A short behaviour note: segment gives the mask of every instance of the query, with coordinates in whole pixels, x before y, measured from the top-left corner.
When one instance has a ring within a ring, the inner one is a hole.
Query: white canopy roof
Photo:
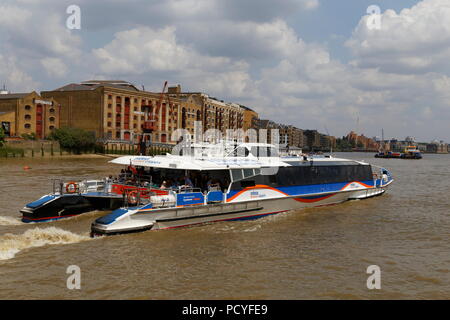
[[[110,161],[110,163],[122,165],[127,165],[147,167],[188,170],[197,170],[201,171],[208,170],[250,169],[291,166],[295,162],[301,162],[304,158],[292,157],[264,157],[258,158],[250,157],[246,157],[196,158],[188,156],[178,156],[169,154],[164,156],[123,156]],[[346,159],[323,157],[320,158],[308,158],[308,161],[321,162],[353,162],[361,164],[367,164],[367,163]]]
[[[110,163],[125,165],[173,169],[196,170],[217,170],[238,169],[272,167],[289,166],[289,164],[285,163],[279,158],[262,158],[258,159],[252,158],[235,157],[223,158],[209,158],[201,159],[185,156],[165,155],[167,156],[157,156],[153,157],[149,156],[128,156],[120,157],[110,161]]]

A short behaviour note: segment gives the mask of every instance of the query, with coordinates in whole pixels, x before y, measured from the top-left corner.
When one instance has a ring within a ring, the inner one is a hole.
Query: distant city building
[[[301,148],[304,146],[303,135],[303,130],[291,125],[278,125],[280,139],[280,143],[288,146]]]
[[[449,153],[449,151],[448,144],[443,141],[439,141],[435,140],[428,144],[427,145],[427,152],[430,153],[434,153],[445,154]]]
[[[351,131],[345,138],[355,146],[354,148],[355,150],[368,151],[377,151],[380,147],[380,143],[371,138],[369,138],[363,135],[359,135],[353,131]]]
[[[234,103],[227,103],[200,92],[182,92],[180,85],[173,87],[169,87],[168,94],[171,97],[181,99],[187,99],[191,97],[201,111],[201,116],[197,116],[198,119],[202,121],[204,131],[211,129],[218,129],[225,135],[227,129],[244,129],[244,117],[246,112],[250,112],[250,117],[253,113],[257,119],[257,114],[248,108],[246,108]]]
[[[6,89],[0,90],[0,125],[7,136],[20,136],[26,134],[34,134],[37,138],[44,139],[54,130],[61,127],[71,127],[80,128],[95,134],[96,138],[114,142],[132,142],[135,136],[144,133],[150,135],[153,143],[176,144],[171,138],[176,129],[186,129],[190,134],[194,134],[196,122],[200,121],[204,132],[209,129],[219,129],[225,138],[228,129],[258,130],[267,129],[267,135],[263,137],[258,133],[259,141],[312,151],[328,151],[336,149],[336,137],[323,134],[315,130],[303,130],[291,125],[279,124],[271,120],[260,119],[258,113],[249,107],[234,103],[225,102],[201,92],[183,92],[180,85],[167,88],[167,92],[150,92],[139,89],[131,83],[121,80],[91,80],[78,83],[72,83],[50,91],[23,93],[8,93]],[[377,151],[381,148],[386,151],[402,152],[408,145],[416,145],[421,152],[449,153],[449,145],[442,141],[434,141],[430,143],[416,143],[414,137],[408,136],[403,142],[395,139],[381,141],[379,137],[369,138],[351,131],[343,140],[347,140],[356,151]],[[278,130],[278,135],[274,136],[274,130]]]
[[[417,146],[418,150],[424,153],[449,153],[448,144],[443,141],[434,140],[430,143],[422,142],[415,142],[416,139],[411,137],[406,137],[405,140],[399,140],[395,139],[387,140],[383,141],[382,146],[384,145],[384,150],[388,151],[399,152],[403,152],[407,146]]]
[[[253,129],[258,129],[259,125],[259,117],[258,113],[251,109],[245,106],[240,105],[241,108],[243,108],[243,128],[244,130]]]
[[[7,137],[19,137],[23,135],[34,135],[39,139],[45,139],[54,130],[60,127],[60,105],[54,98],[44,98],[34,91],[27,93],[11,93],[4,90],[0,93],[0,124]]]
[[[262,130],[260,129],[266,130],[266,136],[264,137],[262,136],[262,132],[259,132],[258,136],[259,142],[276,144],[280,144],[280,136],[279,130],[278,132],[278,141],[274,141],[274,139],[276,131],[273,130],[277,130],[281,129],[280,128],[280,125],[275,122],[271,120],[261,119],[263,120],[259,120],[258,130]]]
[[[425,152],[427,152],[427,145],[429,144],[425,143],[416,143],[416,145],[419,150],[420,151],[424,153]]]
[[[55,97],[61,104],[61,126],[77,127],[94,133],[97,138],[108,140],[131,141],[134,134],[143,134],[145,124],[153,120],[152,126],[155,128],[151,134],[153,142],[162,143],[171,143],[170,139],[172,134],[176,129],[184,127],[193,130],[193,122],[202,115],[198,112],[202,109],[197,106],[197,102],[193,99],[186,99],[168,98],[167,94],[151,92],[140,90],[129,82],[118,80],[92,80],[82,82],[78,84],[73,83],[51,91],[45,91],[41,93],[44,97]]]
[[[309,151],[316,151],[322,149],[322,144],[320,144],[324,141],[321,139],[321,134],[316,130],[304,130],[304,138],[306,142],[305,145]]]
[[[45,91],[41,93],[44,97],[57,99],[61,104],[61,126],[77,127],[92,132],[100,139],[120,141],[131,141],[135,135],[151,131],[152,141],[158,143],[177,143],[170,138],[176,129],[186,129],[190,134],[194,134],[194,123],[201,120],[204,132],[208,129],[217,129],[225,134],[227,129],[239,129],[244,127],[244,113],[249,112],[249,125],[256,124],[257,112],[233,103],[227,103],[200,92],[182,92],[181,86],[169,87],[167,92],[161,93],[140,90],[131,83],[120,80],[89,80],[78,84],[73,83],[51,91]],[[150,121],[152,130],[148,131],[147,125]]]

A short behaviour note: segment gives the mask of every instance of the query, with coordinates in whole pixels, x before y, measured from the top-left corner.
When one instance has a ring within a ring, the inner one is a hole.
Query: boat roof
[[[301,157],[262,157],[258,158],[250,157],[229,157],[213,158],[209,157],[203,158],[197,158],[189,156],[181,156],[168,154],[164,156],[123,156],[108,162],[115,164],[158,168],[205,171],[214,170],[247,169],[282,167],[305,165],[311,165],[311,161],[316,165],[332,165],[357,164],[368,165],[366,162],[330,157],[308,157],[306,161]]]

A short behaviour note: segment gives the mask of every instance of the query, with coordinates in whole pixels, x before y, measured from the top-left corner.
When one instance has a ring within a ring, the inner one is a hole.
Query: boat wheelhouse
[[[144,171],[150,176],[152,184],[160,184],[159,194],[154,193],[155,189],[132,192],[130,196],[146,203],[134,206],[125,205],[109,214],[95,220],[91,227],[92,235],[112,234],[172,228],[219,221],[250,219],[308,207],[336,204],[353,199],[365,199],[383,194],[388,186],[394,181],[391,175],[385,168],[377,168],[365,162],[336,158],[329,156],[298,156],[280,157],[277,150],[273,145],[254,143],[243,143],[222,157],[213,157],[181,156],[171,155],[150,157],[144,156],[126,156],[110,161],[120,165],[131,165]]]

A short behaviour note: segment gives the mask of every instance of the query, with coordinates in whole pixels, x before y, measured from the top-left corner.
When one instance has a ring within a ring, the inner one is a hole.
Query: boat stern
[[[39,222],[53,220],[57,217],[50,215],[47,217],[42,217],[40,214],[41,209],[46,207],[50,205],[50,204],[61,196],[49,194],[43,196],[39,199],[30,203],[26,204],[20,211],[22,215],[22,222],[28,223],[31,222]]]

